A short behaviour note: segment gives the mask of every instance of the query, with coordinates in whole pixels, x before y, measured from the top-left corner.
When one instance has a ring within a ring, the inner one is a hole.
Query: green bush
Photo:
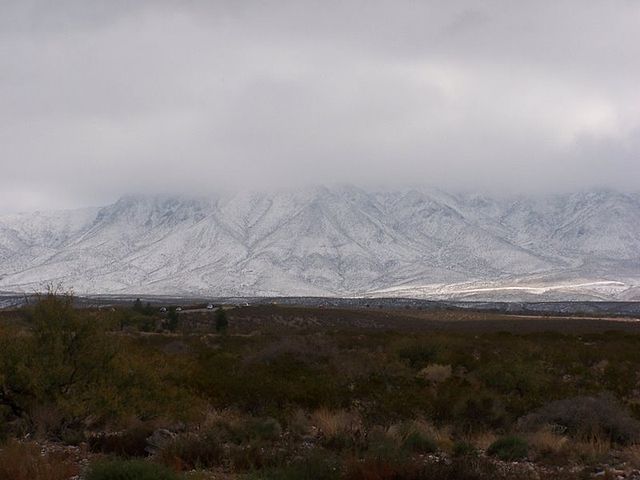
[[[487,451],[487,455],[494,456],[505,461],[525,459],[528,454],[528,443],[523,439],[516,436],[507,436],[500,438],[490,445]]]
[[[397,463],[405,460],[407,452],[402,450],[396,439],[389,435],[387,433],[382,427],[374,427],[369,432],[367,439],[366,459],[375,459],[375,460],[386,463]]]
[[[422,344],[414,344],[401,348],[398,352],[398,356],[409,363],[412,368],[422,368],[436,360],[437,354],[437,350],[435,346]]]
[[[262,440],[276,440],[282,433],[282,428],[279,422],[273,418],[267,418],[263,419],[257,419],[247,422],[245,427],[248,438],[256,438]]]
[[[434,440],[425,434],[419,431],[412,431],[406,438],[403,443],[403,447],[409,450],[420,453],[432,453],[437,450],[437,446]]]
[[[178,480],[178,475],[163,466],[139,460],[111,460],[113,461],[100,462],[91,466],[86,476],[86,480]]]
[[[464,431],[480,431],[489,428],[498,428],[504,426],[507,421],[506,414],[499,398],[483,392],[475,392],[466,390],[462,390],[458,398],[451,398],[452,402],[447,408],[455,414],[452,420],[455,425]]]
[[[464,441],[456,441],[453,446],[453,457],[472,457],[477,456],[478,452],[474,445],[468,442]]]
[[[176,331],[179,325],[179,315],[175,308],[176,307],[170,307],[168,312],[167,315],[167,322],[166,326],[169,331],[174,332]]]
[[[221,306],[216,310],[215,317],[215,323],[216,331],[222,333],[226,332],[228,325],[228,321],[226,312]]]
[[[52,289],[47,293],[39,296],[36,304],[27,311],[31,335],[16,335],[12,338],[2,338],[0,346],[0,378],[1,384],[0,407],[6,407],[13,416],[33,420],[33,412],[44,406],[55,408],[60,416],[56,429],[61,430],[71,424],[76,424],[95,413],[90,403],[98,398],[96,390],[107,383],[117,352],[117,342],[106,334],[95,321],[79,314],[73,305],[74,300],[71,294],[59,294]],[[60,436],[59,431],[53,433]]]

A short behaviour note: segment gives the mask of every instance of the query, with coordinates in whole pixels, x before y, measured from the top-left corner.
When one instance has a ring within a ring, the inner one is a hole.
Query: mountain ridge
[[[81,293],[185,294],[227,296],[317,295],[322,296],[372,296],[380,293],[431,298],[464,298],[496,300],[510,297],[602,299],[635,299],[640,285],[640,194],[601,190],[549,195],[500,197],[472,194],[454,194],[435,189],[367,190],[351,186],[321,187],[308,189],[253,192],[205,196],[129,195],[103,207],[47,212],[0,215],[0,291],[33,291],[50,282],[61,283]]]

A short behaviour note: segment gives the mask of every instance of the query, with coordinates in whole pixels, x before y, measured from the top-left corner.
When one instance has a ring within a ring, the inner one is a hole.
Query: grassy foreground
[[[393,328],[393,322],[376,329],[362,328],[361,322],[324,324],[316,319],[333,316],[331,311],[292,314],[284,308],[275,317],[240,309],[225,312],[161,314],[152,308],[74,309],[72,296],[50,293],[26,310],[4,313],[0,318],[0,479],[65,480],[80,474],[86,480],[208,478],[283,479],[413,479],[588,478],[593,475],[631,475],[640,465],[640,335],[626,331],[577,334],[552,332],[448,331],[444,328]],[[349,316],[359,320],[362,314],[356,311]]]

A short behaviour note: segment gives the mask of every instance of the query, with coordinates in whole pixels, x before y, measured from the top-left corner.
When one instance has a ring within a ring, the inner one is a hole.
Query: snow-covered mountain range
[[[40,291],[46,283],[61,283],[79,293],[110,293],[233,296],[283,295],[294,296],[397,296],[487,299],[603,299],[640,300],[640,195],[600,190],[558,195],[499,198],[467,194],[451,194],[431,189],[372,191],[351,187],[318,188],[189,198],[182,196],[128,196],[102,208],[0,215],[0,291]]]

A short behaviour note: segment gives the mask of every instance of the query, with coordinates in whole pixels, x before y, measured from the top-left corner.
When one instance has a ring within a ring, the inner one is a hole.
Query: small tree
[[[153,308],[150,302],[147,302],[144,307],[143,312],[142,312],[144,315],[151,316],[155,313]]]
[[[62,293],[50,286],[48,293],[38,295],[36,304],[29,310],[30,334],[0,340],[0,406],[6,406],[13,416],[28,418],[33,409],[39,406],[55,406],[63,414],[65,422],[72,422],[88,416],[91,410],[89,406],[94,390],[105,383],[117,352],[117,345],[93,319],[79,315],[73,306],[73,294]]]
[[[133,310],[137,312],[142,313],[143,311],[143,307],[142,302],[140,298],[138,298],[134,301],[133,306]]]
[[[170,307],[168,311],[167,318],[168,318],[167,327],[169,331],[174,332],[176,331],[178,326],[179,320],[179,315],[175,307]]]
[[[226,312],[221,306],[216,310],[215,319],[216,331],[222,333],[226,332],[228,325],[228,321]]]

